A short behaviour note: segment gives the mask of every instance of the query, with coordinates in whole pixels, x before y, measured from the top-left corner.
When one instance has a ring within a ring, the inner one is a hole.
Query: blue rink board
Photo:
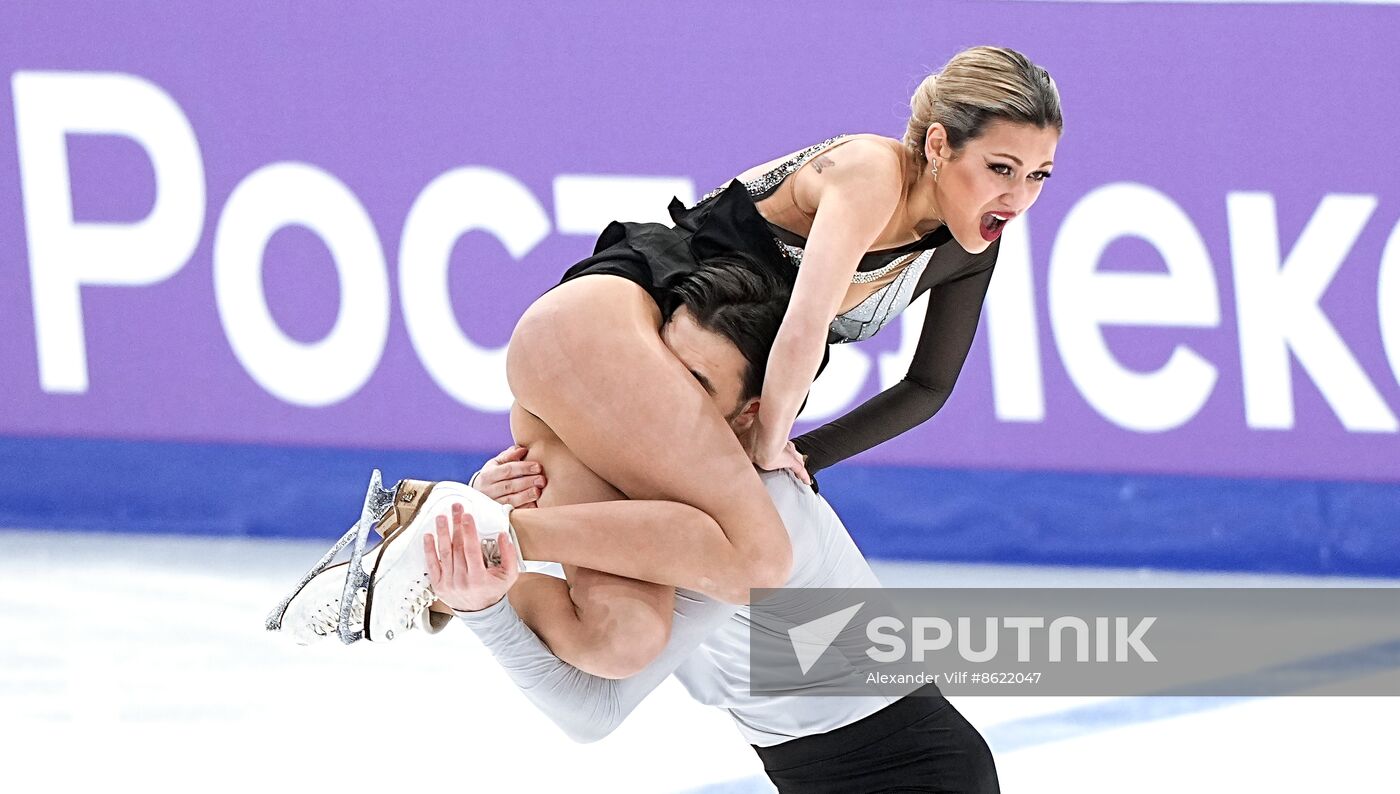
[[[1262,480],[1173,476],[919,469],[846,465],[821,473],[820,485],[867,556],[885,559],[1141,567],[1381,576],[1400,576],[1400,486],[1374,483]],[[388,483],[401,478],[465,480],[488,455],[96,440],[0,438],[0,526],[46,529],[268,537],[336,538],[355,520],[370,469],[380,467]]]

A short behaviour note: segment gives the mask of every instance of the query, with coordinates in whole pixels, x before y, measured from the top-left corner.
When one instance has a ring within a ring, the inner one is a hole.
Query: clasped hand
[[[461,504],[452,504],[451,519],[441,515],[437,517],[435,532],[424,534],[424,548],[431,585],[438,599],[455,611],[479,611],[500,602],[520,575],[517,553],[506,531],[497,536],[501,563],[497,566],[489,566],[484,558],[473,518],[465,514]]]
[[[529,449],[514,444],[484,464],[471,483],[472,487],[499,503],[506,504],[518,509],[537,507],[537,502],[547,484],[546,477],[539,463],[524,460]]]
[[[774,452],[764,450],[759,448],[756,444],[747,450],[753,463],[761,469],[768,471],[783,469],[788,469],[804,483],[810,486],[812,482],[811,477],[806,468],[804,456],[799,452],[793,441],[787,441],[785,445]],[[756,432],[753,437],[757,436]]]

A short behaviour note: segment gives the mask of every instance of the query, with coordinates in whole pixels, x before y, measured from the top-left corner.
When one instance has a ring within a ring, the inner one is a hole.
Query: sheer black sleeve
[[[944,404],[953,388],[974,338],[996,256],[996,245],[983,254],[972,258],[972,264],[953,279],[929,288],[928,311],[909,370],[903,380],[873,397],[843,416],[794,439],[797,449],[807,456],[807,470],[813,473],[874,447],[913,428],[932,417]]]

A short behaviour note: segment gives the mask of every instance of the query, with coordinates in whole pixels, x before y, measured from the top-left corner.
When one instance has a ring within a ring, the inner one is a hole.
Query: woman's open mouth
[[[989,212],[982,216],[980,228],[980,232],[983,238],[990,242],[998,239],[1007,222],[1017,213]]]

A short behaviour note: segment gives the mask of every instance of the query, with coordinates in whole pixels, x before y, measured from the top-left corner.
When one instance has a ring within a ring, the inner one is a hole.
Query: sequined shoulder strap
[[[750,196],[756,201],[762,199],[774,191],[786,178],[794,173],[814,157],[833,145],[850,136],[843,134],[834,137],[799,151],[758,177],[742,182]],[[700,201],[707,201],[724,190],[723,186],[706,194]]]

